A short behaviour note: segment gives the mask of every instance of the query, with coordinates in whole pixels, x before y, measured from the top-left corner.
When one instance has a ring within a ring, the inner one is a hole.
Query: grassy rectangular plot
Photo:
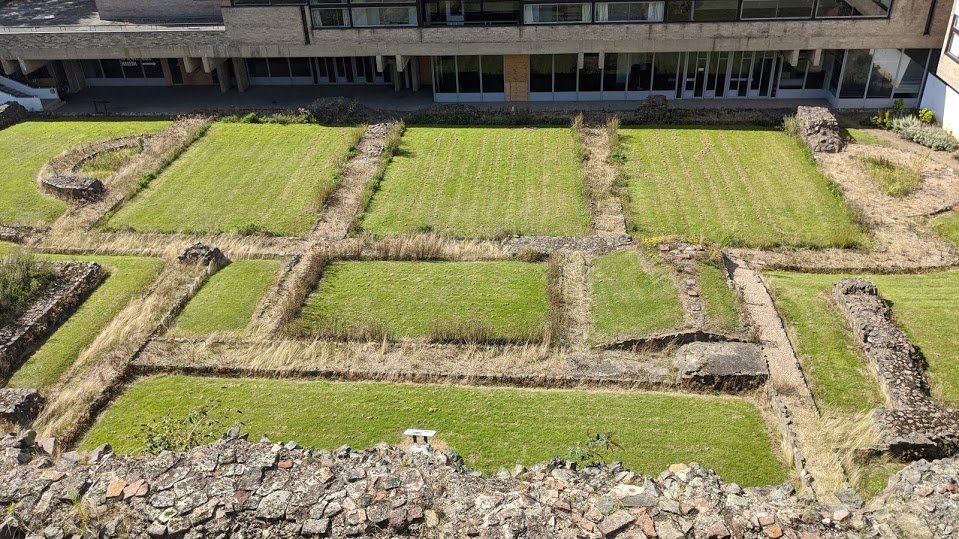
[[[862,230],[853,220],[838,191],[817,167],[804,146],[781,131],[757,128],[707,127],[634,128],[621,130],[626,159],[625,165],[636,233],[646,236],[679,235],[697,240],[703,239],[727,245],[770,247],[781,245],[819,247],[860,245],[866,240]]]
[[[725,270],[712,264],[701,262],[698,266],[698,282],[702,298],[705,305],[706,327],[713,331],[728,334],[734,334],[742,331],[742,301],[737,291],[729,286]]]
[[[36,180],[40,170],[49,160],[66,151],[82,145],[124,136],[158,132],[170,125],[170,121],[152,120],[127,121],[123,120],[58,119],[47,121],[29,121],[0,130],[0,218],[0,223],[11,225],[43,226],[52,223],[65,211],[66,205],[63,201],[40,193]]]
[[[91,344],[104,327],[137,295],[156,279],[164,263],[159,259],[136,257],[104,256],[40,255],[45,259],[63,260],[94,261],[103,265],[110,273],[106,281],[100,285],[80,307],[28,360],[11,378],[9,385],[13,387],[43,388],[55,384],[63,373],[70,367],[84,349]]]
[[[243,331],[249,324],[256,306],[274,281],[281,264],[274,260],[244,260],[234,262],[212,276],[195,297],[191,299],[178,318],[172,330],[175,335],[195,335],[226,331]]]
[[[163,232],[196,232],[265,231],[279,235],[302,235],[309,231],[327,195],[337,182],[340,165],[348,156],[355,139],[355,128],[322,126],[309,124],[293,125],[217,123],[143,191],[122,207],[107,223],[108,228]]]
[[[761,413],[749,402],[735,398],[671,395],[644,393],[538,390],[379,383],[352,383],[200,378],[169,376],[146,379],[134,384],[111,405],[80,445],[89,449],[108,440],[118,452],[137,452],[143,449],[143,436],[138,426],[166,418],[180,418],[209,403],[223,403],[212,414],[226,425],[241,421],[253,440],[264,433],[276,440],[295,440],[302,445],[331,449],[344,444],[359,448],[382,442],[400,443],[404,429],[414,427],[436,429],[438,438],[463,455],[467,465],[489,473],[516,463],[530,464],[565,455],[572,446],[582,445],[589,434],[611,432],[623,449],[608,455],[609,460],[622,460],[627,467],[655,475],[673,463],[696,461],[745,486],[782,483],[787,475],[774,453]]]
[[[959,245],[959,211],[955,211],[938,217],[933,222],[933,226],[935,231],[945,238]]]
[[[474,338],[484,341],[534,341],[542,338],[549,314],[546,269],[543,264],[504,261],[498,262],[362,262],[334,263],[327,267],[317,289],[306,301],[302,320],[304,331],[316,335],[355,339],[400,338],[428,338],[441,341]]]
[[[648,335],[681,326],[683,322],[683,313],[675,284],[665,270],[651,263],[644,264],[639,253],[632,251],[621,251],[595,259],[590,274],[593,296],[593,314],[596,338],[600,340]]]
[[[584,235],[589,228],[589,210],[584,194],[584,173],[572,132],[566,128],[414,127],[406,131],[399,149],[390,166],[362,221],[362,229],[376,235],[405,234],[428,230],[459,237],[493,237],[508,233],[527,235]]]

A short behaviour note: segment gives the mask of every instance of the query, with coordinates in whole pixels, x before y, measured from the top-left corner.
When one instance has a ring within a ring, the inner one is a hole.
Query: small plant
[[[167,416],[143,426],[144,447],[147,452],[155,454],[165,451],[184,451],[213,441],[218,438],[223,429],[223,423],[210,415],[215,403],[209,403],[201,407],[193,410],[184,417],[179,419]]]
[[[260,224],[251,222],[241,225],[237,227],[236,232],[240,235],[245,236],[264,235],[268,235],[268,231]]]
[[[795,115],[783,116],[782,128],[785,133],[789,135],[797,138],[801,138],[801,135],[798,120]]]
[[[935,112],[927,108],[921,108],[918,113],[918,117],[922,123],[927,124],[932,124],[935,122],[936,118]]]
[[[615,433],[608,432],[606,433],[595,433],[587,438],[585,445],[581,446],[579,443],[568,450],[566,459],[570,461],[588,465],[606,462],[609,460],[610,453],[624,448],[614,440]]]
[[[888,196],[901,197],[913,192],[919,185],[921,180],[921,173],[928,159],[928,155],[918,157],[911,162],[909,166],[902,166],[885,157],[862,157],[862,163],[865,169],[870,173],[880,190]]]
[[[17,251],[12,254],[0,260],[0,325],[12,322],[31,299],[54,280],[56,276],[54,269],[49,263],[36,260],[31,254]]]

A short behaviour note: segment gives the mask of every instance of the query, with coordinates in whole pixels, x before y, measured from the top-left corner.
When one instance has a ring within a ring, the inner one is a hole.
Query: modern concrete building
[[[342,85],[346,95],[352,85],[382,85],[396,90],[429,90],[439,102],[629,100],[660,94],[672,99],[825,99],[838,107],[880,107],[901,98],[909,105],[918,105],[929,73],[942,70],[939,49],[951,23],[952,6],[935,0],[89,0],[0,0],[0,58],[7,83],[0,81],[0,96],[28,93],[29,87],[54,87],[63,95],[91,86],[132,86],[218,85],[223,92],[244,91],[253,85]]]
[[[959,0],[953,6],[941,51],[941,55],[936,69],[929,69],[925,90],[923,94],[921,106],[935,111],[944,128],[954,135],[959,135]]]

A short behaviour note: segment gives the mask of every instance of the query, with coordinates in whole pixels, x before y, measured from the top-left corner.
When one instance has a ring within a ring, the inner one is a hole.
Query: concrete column
[[[76,60],[64,60],[62,62],[67,84],[70,93],[75,93],[80,91],[86,87],[85,77],[80,62]]]
[[[182,65],[186,73],[192,73],[201,67],[202,63],[200,58],[188,57],[184,57],[182,60]]]
[[[404,75],[401,69],[402,65],[394,61],[390,67],[393,71],[393,80],[394,90],[398,92],[403,89],[403,77]]]
[[[20,71],[20,66],[18,61],[14,59],[0,59],[0,67],[2,67],[2,71],[8,75],[14,75]]]
[[[202,60],[202,65],[205,72],[210,73],[217,69],[225,63],[227,59],[225,58],[203,57]]]
[[[215,69],[217,74],[220,89],[221,93],[225,93],[231,88],[230,73],[228,68],[228,64],[224,62],[219,64]]]
[[[417,57],[410,58],[410,72],[412,83],[412,87],[413,91],[420,91],[419,62]]]
[[[250,85],[249,76],[246,64],[243,58],[232,58],[232,62],[238,91],[242,93],[249,89]]]
[[[20,68],[24,75],[28,75],[47,65],[49,61],[41,60],[27,60],[19,59]]]

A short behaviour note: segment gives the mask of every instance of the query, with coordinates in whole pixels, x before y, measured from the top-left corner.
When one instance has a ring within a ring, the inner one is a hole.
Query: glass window
[[[839,98],[862,98],[865,92],[867,79],[871,70],[872,58],[869,50],[848,50],[847,55]]]
[[[294,77],[312,77],[312,72],[309,58],[290,58],[289,60],[291,75]]]
[[[819,0],[816,16],[824,18],[833,17],[887,17],[889,13],[889,8],[892,2],[854,1],[855,5],[844,0]]]
[[[100,64],[100,60],[82,60],[81,63],[82,68],[85,78],[103,78],[103,73]]]
[[[813,89],[821,90],[824,86],[825,78],[825,72],[822,66],[817,67],[809,65],[804,88],[808,90]]]
[[[595,5],[595,18],[596,22],[643,22],[647,21],[654,22],[662,21],[664,16],[664,2],[597,2]]]
[[[658,91],[675,91],[678,77],[678,64],[681,53],[655,53],[652,89]]]
[[[552,92],[552,55],[532,55],[529,57],[530,67],[530,92]]]
[[[100,60],[103,71],[104,78],[123,78],[123,69],[119,60],[111,59]]]
[[[143,78],[142,66],[138,60],[121,60],[120,62],[124,77],[127,78]]]
[[[629,59],[630,65],[629,70],[628,91],[649,91],[651,88],[651,80],[653,69],[653,53],[634,53],[629,55]]]
[[[807,58],[801,54],[799,59],[794,66],[789,65],[788,59],[783,62],[779,85],[779,89],[802,89],[804,85],[804,81],[808,62]]]
[[[268,77],[269,73],[266,59],[260,58],[251,58],[246,60],[249,77]]]
[[[350,9],[354,27],[376,26],[416,26],[417,22],[416,11],[416,6],[404,7],[379,7],[357,8]]]
[[[502,56],[481,56],[482,88],[484,93],[500,93],[504,92],[504,60]]]
[[[531,4],[525,6],[525,19],[527,24],[587,23],[591,21],[591,14],[590,4],[584,3],[564,3],[560,4]]]
[[[946,50],[948,54],[954,58],[959,59],[959,15],[953,15],[953,23],[951,27]]]
[[[894,80],[897,74],[901,56],[901,51],[897,49],[876,49],[873,54],[873,62],[866,97],[871,98],[890,98],[894,87]]]
[[[813,4],[813,0],[743,0],[742,17],[744,19],[785,18],[808,18],[812,16]]]
[[[583,68],[579,70],[579,85],[578,87],[580,92],[599,92],[601,89],[601,79],[602,71],[599,66],[599,54],[595,53],[584,54],[584,59]]]
[[[457,56],[457,68],[460,93],[480,93],[481,89],[480,84],[480,73],[479,56],[467,55],[469,56]]]
[[[682,1],[666,2],[665,19],[669,21],[730,21],[738,19],[738,0],[686,0]]]
[[[629,73],[628,53],[606,53],[604,61],[604,71],[603,90],[607,92],[620,91],[625,91]]]
[[[143,59],[141,62],[145,78],[164,78],[163,70],[159,60],[155,59]]]
[[[931,52],[927,49],[906,49],[903,53],[900,64],[895,77],[895,86],[894,97],[913,98],[918,97],[926,71],[926,62]],[[938,57],[938,51],[934,52]]]
[[[577,88],[577,74],[578,54],[558,54],[554,56],[554,92],[575,92]]]
[[[824,51],[824,64],[830,67],[830,73],[829,92],[833,95],[837,95],[840,79],[842,67],[845,55],[845,50],[838,50],[834,51]]]
[[[312,10],[313,18],[314,27],[343,27],[348,26],[348,10],[341,8],[315,8]]]
[[[287,58],[270,58],[266,61],[268,62],[271,77],[290,77],[290,68]]]
[[[440,56],[434,58],[434,64],[436,91],[438,93],[456,93],[456,65],[454,56]]]

